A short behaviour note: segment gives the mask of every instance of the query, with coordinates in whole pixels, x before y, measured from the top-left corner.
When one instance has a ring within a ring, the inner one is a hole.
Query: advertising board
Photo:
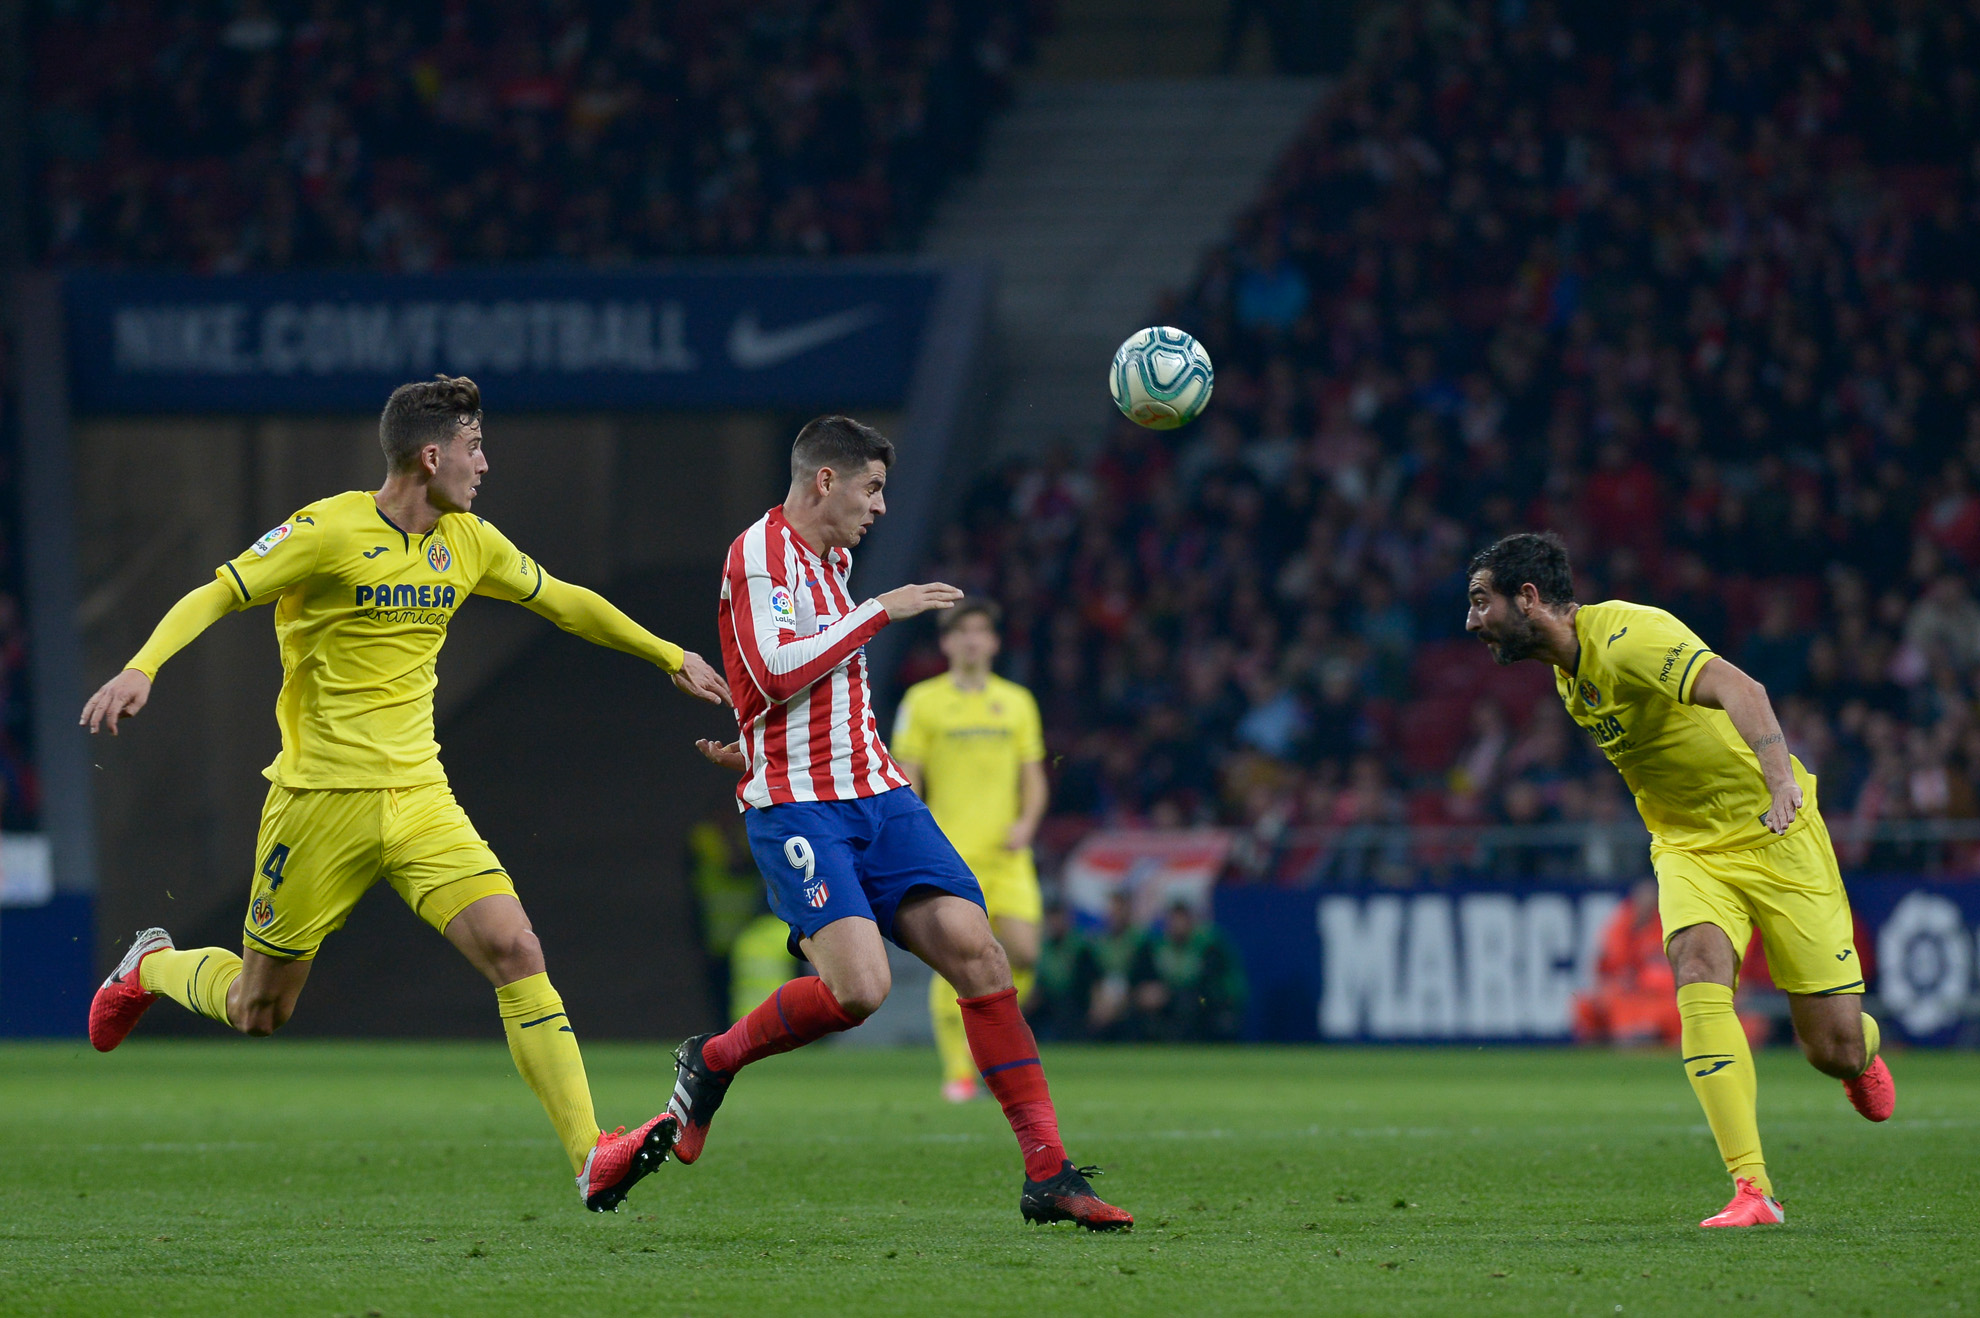
[[[1589,985],[1602,931],[1621,897],[1619,890],[1559,885],[1348,891],[1225,885],[1214,890],[1214,917],[1239,948],[1251,986],[1247,1036],[1258,1039],[1375,1042],[1565,1041],[1571,1033],[1573,995]],[[1860,949],[1886,1036],[1920,1046],[1975,1045],[1980,1024],[1980,884],[1885,876],[1850,881],[1852,906],[1867,946]]]
[[[75,408],[95,413],[375,411],[392,386],[440,372],[473,376],[492,405],[506,410],[883,405],[904,399],[937,275],[928,269],[880,265],[765,265],[460,272],[420,275],[321,273],[239,277],[78,272],[63,280]]]

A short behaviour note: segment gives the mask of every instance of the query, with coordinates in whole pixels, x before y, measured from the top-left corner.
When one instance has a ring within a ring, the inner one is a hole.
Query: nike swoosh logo
[[[769,331],[762,329],[754,309],[742,312],[732,326],[727,343],[728,355],[737,367],[747,370],[758,370],[781,364],[795,357],[862,330],[882,319],[882,308],[877,304],[868,304],[816,319]]]
[[[387,546],[376,546],[373,550],[364,553],[362,556],[367,559],[372,559],[387,551]]]
[[[1608,638],[1608,644],[1612,645],[1615,641],[1625,635],[1628,629],[1627,626]]]

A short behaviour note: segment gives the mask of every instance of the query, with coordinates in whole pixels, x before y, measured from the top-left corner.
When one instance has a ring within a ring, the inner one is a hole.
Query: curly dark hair
[[[443,374],[433,380],[403,384],[394,390],[381,414],[379,432],[381,446],[391,471],[405,471],[416,465],[418,453],[429,443],[444,443],[455,434],[458,427],[479,418],[482,409],[479,387],[468,377],[448,377]]]
[[[1516,595],[1522,585],[1529,583],[1535,585],[1542,603],[1553,605],[1572,603],[1574,599],[1573,572],[1567,548],[1557,533],[1518,533],[1506,536],[1474,555],[1469,564],[1469,573],[1488,572],[1492,591],[1508,598]]]

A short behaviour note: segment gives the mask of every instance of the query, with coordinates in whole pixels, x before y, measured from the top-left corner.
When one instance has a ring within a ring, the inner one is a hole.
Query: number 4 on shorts
[[[284,880],[283,870],[291,854],[290,849],[287,845],[278,843],[272,850],[261,868],[261,873],[270,879],[270,891],[278,890]]]

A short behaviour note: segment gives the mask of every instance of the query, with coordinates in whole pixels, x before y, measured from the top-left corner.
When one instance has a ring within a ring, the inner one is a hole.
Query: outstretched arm
[[[651,633],[595,591],[559,580],[544,572],[538,592],[523,602],[528,608],[582,639],[648,660],[672,676],[675,685],[688,694],[712,704],[723,704],[730,698],[726,682],[701,657]]]
[[[1724,659],[1714,656],[1707,659],[1691,690],[1691,704],[1726,711],[1738,732],[1756,753],[1774,801],[1763,822],[1776,834],[1785,834],[1803,803],[1803,795],[1795,779],[1782,730],[1763,685]]]
[[[147,702],[155,674],[168,659],[226,614],[245,606],[233,589],[217,578],[183,596],[157,624],[146,643],[121,672],[102,686],[87,702],[78,721],[94,734],[104,723],[115,736],[119,718],[136,716]]]

